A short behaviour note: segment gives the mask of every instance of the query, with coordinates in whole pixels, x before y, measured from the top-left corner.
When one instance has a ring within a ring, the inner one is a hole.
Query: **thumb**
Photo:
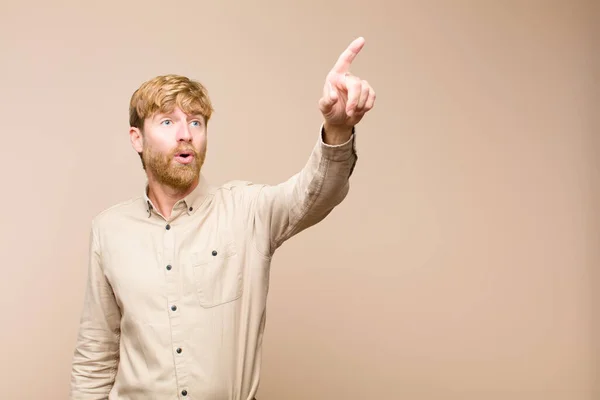
[[[328,79],[327,84],[328,88],[330,97],[334,103],[336,102],[338,98],[337,96],[337,92],[333,87],[330,81]]]
[[[320,99],[319,104],[321,111],[325,113],[330,111],[337,101],[338,97],[337,91],[334,90],[333,87],[328,80],[326,86],[324,89],[323,97]]]

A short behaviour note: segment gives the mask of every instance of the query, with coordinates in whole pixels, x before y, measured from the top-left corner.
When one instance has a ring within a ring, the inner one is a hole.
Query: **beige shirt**
[[[348,194],[350,176],[357,160],[354,135],[344,144],[335,146],[324,144],[322,125],[319,138],[304,169],[280,185],[261,185],[237,180],[218,187],[210,186],[202,175],[200,183],[191,194],[174,205],[172,216],[168,220],[159,214],[146,195],[115,205],[93,218],[90,239],[90,259],[85,301],[73,360],[70,399],[148,400],[153,399],[252,400],[258,388],[266,304],[272,255],[284,241],[324,219]]]

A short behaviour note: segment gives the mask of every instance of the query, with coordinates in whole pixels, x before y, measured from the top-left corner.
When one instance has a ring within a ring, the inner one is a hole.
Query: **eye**
[[[192,126],[198,127],[202,126],[201,125],[200,121],[192,121],[191,124],[192,122]]]
[[[172,121],[170,120],[164,120],[160,123],[163,125],[167,125],[167,126],[172,124]]]

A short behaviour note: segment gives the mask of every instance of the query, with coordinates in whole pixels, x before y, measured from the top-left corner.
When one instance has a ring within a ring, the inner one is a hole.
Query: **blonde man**
[[[272,186],[237,181],[216,187],[209,184],[201,173],[206,151],[207,127],[212,111],[212,105],[206,90],[200,83],[178,75],[159,76],[141,85],[131,98],[129,132],[132,146],[139,154],[147,176],[146,188],[142,196],[108,208],[93,219],[90,238],[90,260],[85,300],[72,366],[70,398],[119,400],[156,399],[253,400],[259,384],[260,361],[271,258],[276,249],[293,236],[324,219],[348,194],[350,177],[357,159],[354,147],[355,126],[374,105],[375,93],[368,83],[349,73],[350,64],[364,45],[364,40],[358,37],[342,54],[327,76],[319,106],[324,119],[316,144],[304,168],[284,183]]]

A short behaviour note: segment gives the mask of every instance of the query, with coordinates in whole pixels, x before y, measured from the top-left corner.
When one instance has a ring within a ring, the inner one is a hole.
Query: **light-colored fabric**
[[[298,173],[279,185],[267,185],[238,181],[212,187],[202,175],[200,183],[190,195],[175,204],[171,218],[167,220],[158,213],[146,195],[115,205],[93,218],[90,239],[90,260],[85,300],[72,368],[70,399],[147,400],[151,399],[250,400],[256,393],[259,382],[262,343],[271,260],[276,249],[293,236],[324,219],[348,194],[350,177],[357,159],[354,133],[348,142],[335,146],[324,143],[322,125],[319,137],[306,165]]]

